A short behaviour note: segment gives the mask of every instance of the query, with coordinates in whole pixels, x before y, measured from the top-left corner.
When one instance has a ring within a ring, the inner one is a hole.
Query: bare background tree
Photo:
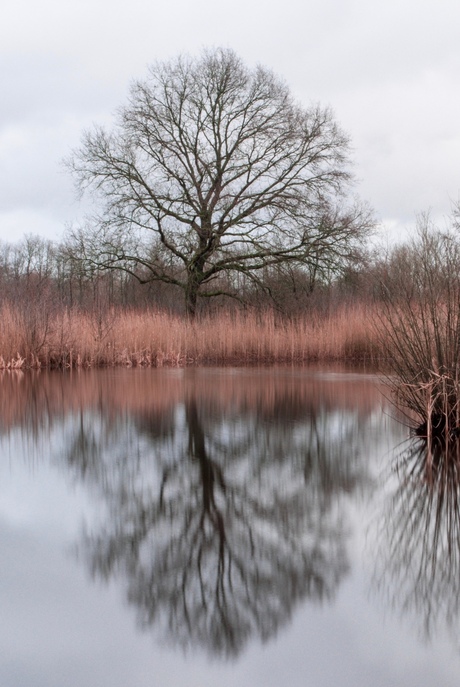
[[[121,109],[112,133],[98,126],[84,135],[81,146],[67,161],[81,192],[91,188],[101,209],[85,226],[72,230],[68,238],[72,254],[94,268],[125,271],[144,283],[159,281],[174,285],[183,291],[188,315],[195,316],[198,298],[222,295],[240,298],[239,274],[259,284],[262,271],[288,263],[303,267],[310,273],[337,271],[348,266],[356,258],[373,223],[368,209],[356,202],[348,203],[345,198],[351,182],[348,141],[337,125],[330,110],[317,106],[304,109],[295,103],[286,85],[265,68],[248,69],[232,50],[217,49],[194,60],[183,57],[151,67],[147,80],[133,83],[127,105]]]

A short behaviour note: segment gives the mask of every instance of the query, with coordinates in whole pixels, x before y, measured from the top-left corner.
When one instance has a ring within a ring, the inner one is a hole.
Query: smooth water
[[[460,673],[459,597],[460,593],[457,485],[445,482],[435,489],[426,477],[422,454],[387,399],[377,376],[339,371],[276,368],[256,370],[231,369],[123,370],[57,374],[3,373],[0,382],[0,683],[3,687],[258,686],[457,686]]]

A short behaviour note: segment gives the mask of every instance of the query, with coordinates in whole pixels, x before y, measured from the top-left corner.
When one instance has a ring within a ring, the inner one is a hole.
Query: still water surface
[[[329,370],[279,368],[258,370],[127,370],[31,375],[4,373],[0,381],[0,686],[35,687],[279,686],[457,686],[460,675],[460,637],[458,617],[460,592],[457,486],[452,483],[434,494],[423,476],[423,456],[386,400],[377,376]]]

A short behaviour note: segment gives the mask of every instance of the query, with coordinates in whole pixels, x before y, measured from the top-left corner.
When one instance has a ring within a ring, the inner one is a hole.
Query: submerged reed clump
[[[435,440],[446,446],[460,437],[460,385],[458,380],[452,379],[448,374],[438,374],[431,372],[431,380],[425,383],[416,383],[412,385],[400,385],[396,390],[397,397],[415,412],[417,417],[422,421],[414,427],[416,435],[426,438],[429,446]],[[409,396],[411,396],[412,406],[408,402]]]
[[[437,439],[448,443],[460,437],[460,241],[456,234],[448,231],[442,232],[431,226],[428,217],[422,217],[419,223],[418,237],[409,245],[404,247],[392,264],[384,285],[384,305],[379,323],[382,342],[391,372],[387,378],[397,402],[408,410],[413,418],[414,428],[417,434],[430,440]]]

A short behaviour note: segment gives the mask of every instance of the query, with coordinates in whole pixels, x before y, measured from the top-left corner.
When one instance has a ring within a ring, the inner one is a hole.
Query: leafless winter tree
[[[135,275],[140,282],[163,281],[183,289],[188,315],[195,316],[198,298],[218,295],[239,296],[235,279],[228,278],[243,273],[257,282],[264,268],[288,263],[332,269],[354,257],[372,223],[368,209],[358,202],[346,202],[351,180],[348,140],[336,123],[330,110],[317,106],[304,108],[295,103],[286,84],[265,68],[248,69],[232,50],[219,49],[203,53],[197,60],[185,57],[151,66],[147,79],[133,83],[128,102],[120,111],[113,131],[98,127],[84,134],[81,146],[66,160],[81,192],[91,188],[99,202],[97,215],[70,235],[75,254],[100,269],[121,269]]]

